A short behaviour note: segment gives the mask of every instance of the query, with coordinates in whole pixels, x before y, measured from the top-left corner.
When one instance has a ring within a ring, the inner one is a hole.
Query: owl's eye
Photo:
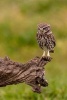
[[[48,27],[46,27],[45,30],[48,31]]]
[[[44,28],[43,29],[43,30],[48,31],[48,27]]]

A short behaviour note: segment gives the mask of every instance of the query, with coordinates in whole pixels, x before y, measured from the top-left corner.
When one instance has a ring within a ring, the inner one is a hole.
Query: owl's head
[[[42,33],[48,33],[50,30],[50,26],[51,25],[42,23],[38,25],[38,30]]]

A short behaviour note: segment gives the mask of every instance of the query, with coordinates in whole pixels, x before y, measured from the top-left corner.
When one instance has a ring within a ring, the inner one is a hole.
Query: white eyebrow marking
[[[43,28],[40,28],[40,30],[43,30]]]

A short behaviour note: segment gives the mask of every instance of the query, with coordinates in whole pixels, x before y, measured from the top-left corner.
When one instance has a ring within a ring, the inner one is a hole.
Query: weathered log
[[[42,92],[41,91],[41,86],[45,87],[48,86],[48,82],[45,80],[44,76],[45,72],[44,74],[45,69],[44,71],[44,66],[49,62],[50,62],[52,58],[48,57],[44,57],[40,58],[41,57],[36,57],[33,59],[24,64],[12,61],[7,57],[3,58],[5,59],[1,58],[0,59],[0,87],[3,87],[8,85],[21,83],[24,82],[29,85],[32,86],[33,90],[34,91],[38,93]]]

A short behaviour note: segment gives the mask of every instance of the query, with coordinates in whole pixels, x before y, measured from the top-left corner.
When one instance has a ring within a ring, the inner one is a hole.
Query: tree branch
[[[29,85],[34,89],[32,90],[38,93],[42,92],[41,91],[41,86],[45,87],[48,86],[48,82],[45,80],[44,75],[44,67],[47,63],[51,61],[52,58],[47,57],[39,58],[41,57],[36,57],[33,59],[24,64],[12,61],[7,57],[3,58],[5,59],[0,58],[0,87],[3,87],[7,85],[16,84],[24,82]]]

